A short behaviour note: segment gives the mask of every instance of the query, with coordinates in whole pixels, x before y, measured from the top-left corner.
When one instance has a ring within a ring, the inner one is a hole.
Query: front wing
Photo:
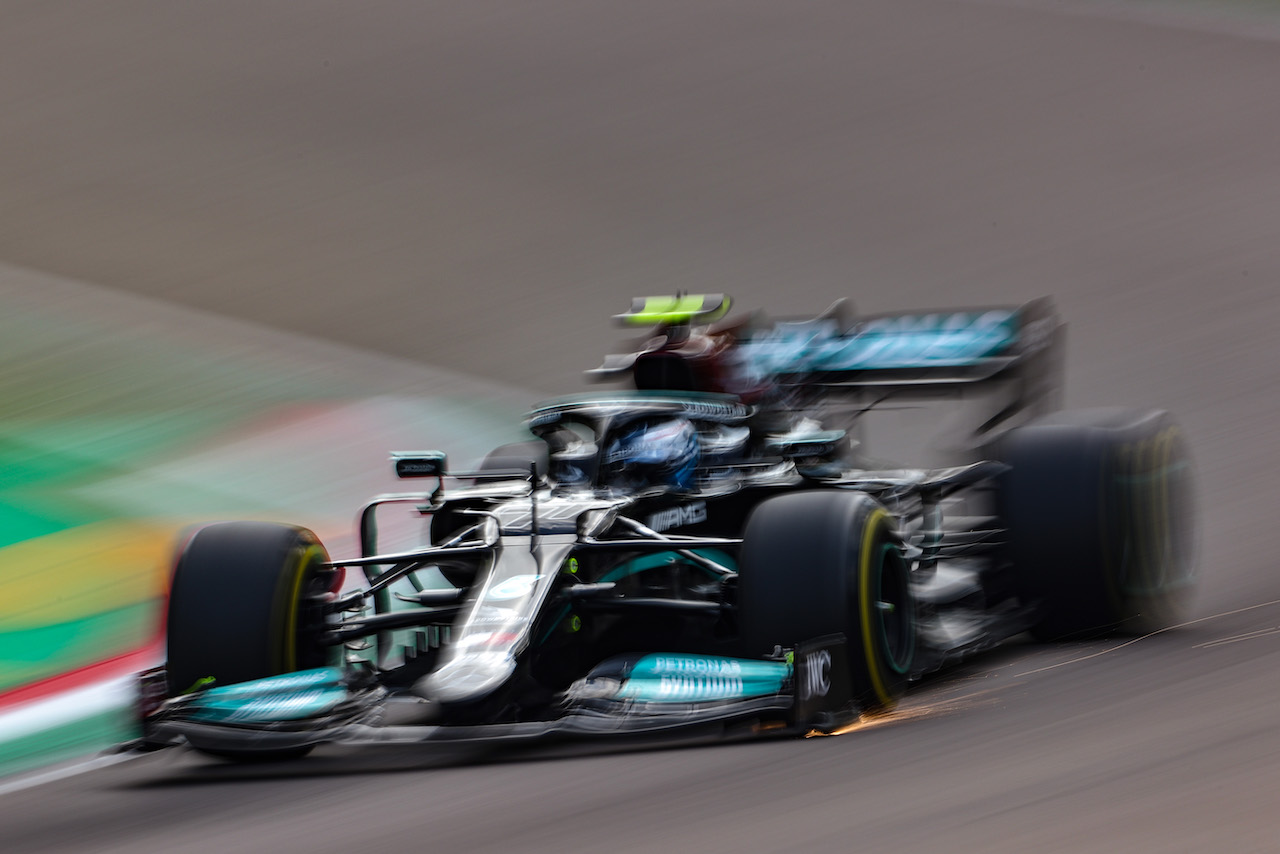
[[[617,659],[603,663],[563,694],[560,716],[547,720],[471,725],[388,725],[398,701],[377,685],[365,684],[338,669],[323,669],[208,690],[168,700],[143,715],[143,738],[127,747],[150,749],[184,744],[205,751],[243,755],[289,751],[320,744],[371,745],[453,744],[482,742],[517,743],[585,737],[625,737],[710,729],[729,735],[798,735],[813,731],[830,732],[858,718],[848,680],[844,637],[837,635],[802,644],[771,661],[685,655],[655,655]],[[163,670],[143,674],[145,698],[147,685],[163,679]]]

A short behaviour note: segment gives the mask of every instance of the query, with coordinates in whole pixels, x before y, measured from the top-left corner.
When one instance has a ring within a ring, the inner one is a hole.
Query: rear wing
[[[928,400],[964,401],[963,405],[949,409],[934,435],[935,448],[950,465],[980,459],[1005,430],[1062,407],[1065,341],[1065,327],[1049,298],[1042,298],[1014,307],[889,314],[862,318],[848,331],[838,331],[828,322],[821,328],[806,327],[806,323],[778,323],[740,343],[754,367],[772,376],[781,387],[794,389],[801,396],[847,406],[854,414],[885,405]]]
[[[849,405],[854,415],[893,400],[972,399],[975,403],[950,430],[967,448],[980,448],[1005,429],[1061,406],[1065,328],[1049,297],[1014,306],[893,313],[845,319],[846,302],[840,301],[816,318],[743,323],[720,321],[730,302],[725,295],[640,298],[620,320],[630,324],[656,324],[658,337],[649,340],[642,352],[607,357],[602,367],[586,373],[597,381],[630,377],[643,360],[670,352],[673,364],[661,363],[665,371],[690,358],[705,378],[722,379],[725,366],[699,364],[699,352],[711,353],[730,341],[732,370],[740,387],[757,390],[770,387],[795,393],[782,395],[789,404],[826,402]],[[655,373],[658,381],[675,381],[671,386],[654,385],[649,377],[644,387],[703,391],[688,370]],[[707,346],[684,346],[691,336]]]
[[[945,434],[948,459],[952,464],[978,458],[1002,432],[1027,420],[1062,407],[1065,328],[1050,298],[1040,298],[1019,306],[879,315],[861,318],[848,330],[838,330],[830,320],[777,323],[740,342],[753,367],[771,376],[781,385],[862,411],[890,402],[948,399],[968,401],[965,406],[952,410],[938,439]]]
[[[1060,370],[1063,325],[1048,297],[1011,307],[886,314],[860,318],[850,330],[841,329],[835,317],[801,321],[781,321],[742,338],[739,349],[754,370],[786,382],[840,389],[875,389],[924,392],[933,387],[980,383],[1017,372],[1053,375]],[[1044,376],[1042,380],[1057,385],[1060,376]]]

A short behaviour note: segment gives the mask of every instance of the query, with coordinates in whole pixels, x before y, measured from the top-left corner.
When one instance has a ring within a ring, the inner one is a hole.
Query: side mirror
[[[392,459],[396,475],[400,478],[435,477],[442,478],[446,471],[446,455],[443,451],[430,451],[404,452],[393,452]]]

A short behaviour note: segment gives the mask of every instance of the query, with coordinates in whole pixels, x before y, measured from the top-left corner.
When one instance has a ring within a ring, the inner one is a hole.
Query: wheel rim
[[[1115,518],[1104,518],[1103,524],[1115,532],[1118,518],[1123,523],[1115,536],[1114,557],[1117,566],[1113,594],[1116,598],[1158,596],[1193,584],[1195,543],[1190,466],[1177,427],[1168,427],[1157,435],[1121,448],[1110,483],[1114,496],[1115,508],[1104,503],[1104,512]]]
[[[874,586],[873,612],[879,628],[879,637],[887,665],[896,673],[906,675],[914,658],[914,615],[905,560],[898,549],[891,542],[880,545],[880,554],[876,564],[876,582]]]
[[[313,647],[315,638],[323,628],[323,619],[309,598],[316,596],[317,576],[317,567],[328,560],[327,552],[319,543],[303,544],[296,554],[296,562],[284,600],[280,603],[282,627],[279,637],[280,647],[277,652],[277,672],[285,673],[333,662],[333,651],[323,655]]]

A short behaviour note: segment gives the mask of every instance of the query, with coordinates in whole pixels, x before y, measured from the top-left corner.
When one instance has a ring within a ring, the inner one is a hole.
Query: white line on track
[[[1017,679],[1107,655],[1150,638],[1183,628],[1259,609],[1280,605],[1280,598],[1202,617],[1162,628],[1144,635],[1138,636],[1098,651],[1053,664],[1041,667],[1018,674],[1013,678]],[[1200,644],[1196,644],[1193,648],[1205,648],[1218,644],[1247,639],[1254,636],[1259,637],[1279,632],[1271,629]]]
[[[1267,629],[1261,629],[1237,635],[1206,642],[1194,645],[1193,648],[1200,649],[1206,649],[1227,644],[1235,643],[1280,634],[1280,626],[1274,626]]]
[[[134,753],[101,754],[87,760],[79,760],[71,763],[24,774],[7,781],[0,782],[0,796],[54,782],[102,768],[141,758],[144,754]]]

